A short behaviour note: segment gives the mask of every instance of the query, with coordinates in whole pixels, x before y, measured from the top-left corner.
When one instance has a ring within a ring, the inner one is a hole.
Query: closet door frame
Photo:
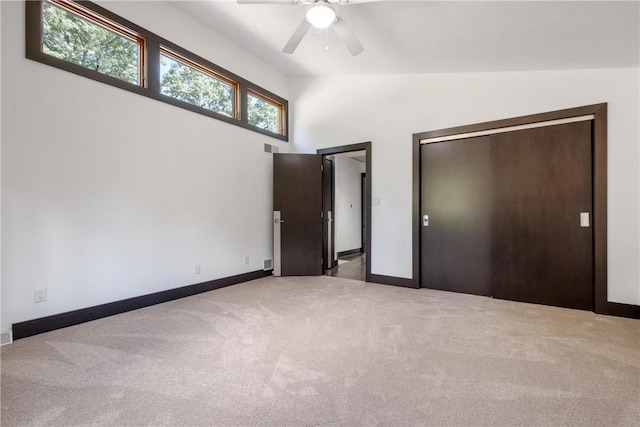
[[[572,119],[585,116],[592,116],[592,151],[593,167],[592,171],[593,193],[593,216],[592,220],[593,234],[594,312],[602,314],[624,315],[628,308],[621,304],[607,302],[607,103],[602,103],[574,108],[456,127],[418,133],[413,135],[413,246],[412,275],[415,288],[419,287],[421,275],[420,267],[421,235],[421,141],[442,138],[456,139],[456,135],[493,131],[516,126],[528,126],[558,120]]]

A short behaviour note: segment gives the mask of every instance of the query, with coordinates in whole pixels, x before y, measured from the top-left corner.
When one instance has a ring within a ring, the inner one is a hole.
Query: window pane
[[[139,77],[140,51],[138,42],[130,39],[50,3],[43,2],[43,27],[42,40],[44,53],[128,82],[139,85]]]
[[[234,86],[165,55],[161,55],[161,93],[182,101],[231,117],[233,116]]]
[[[255,96],[250,93],[248,95],[248,123],[250,124],[274,133],[282,133],[280,127],[280,118],[281,108],[261,98]]]

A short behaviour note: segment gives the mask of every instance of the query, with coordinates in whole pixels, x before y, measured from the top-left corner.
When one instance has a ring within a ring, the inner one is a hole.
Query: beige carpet
[[[326,277],[309,278],[266,278],[21,340],[1,348],[2,426],[78,425],[176,425],[246,425],[291,426],[362,425],[409,426],[417,425],[580,426],[637,426],[640,422],[640,321],[596,315],[588,312],[502,301],[482,297],[427,290],[413,290]]]

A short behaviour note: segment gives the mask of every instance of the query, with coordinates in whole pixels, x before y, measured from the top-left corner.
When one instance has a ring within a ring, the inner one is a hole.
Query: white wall
[[[24,2],[2,2],[2,255],[2,329],[22,321],[214,279],[263,269],[263,260],[271,257],[272,157],[263,152],[263,143],[275,144],[286,153],[289,144],[232,125],[59,70],[24,58]],[[136,2],[100,2],[104,7],[288,99],[289,95],[285,77],[166,3]],[[48,302],[33,304],[33,288],[47,287]],[[194,275],[194,264],[201,264],[201,274]]]
[[[361,203],[361,176],[363,163],[355,160],[343,154],[337,154],[335,158],[334,168],[335,168],[335,245],[335,252],[341,252],[360,248],[362,244],[361,239]]]
[[[608,300],[614,302],[640,304],[640,259],[639,238],[640,234],[639,115],[639,69],[606,69],[595,70],[374,76],[352,76],[292,79],[296,102],[291,110],[297,121],[293,131],[294,149],[299,152],[314,152],[319,148],[372,141],[372,198],[380,198],[380,206],[372,206],[372,273],[411,278],[412,246],[412,133],[604,102],[609,102],[608,160]]]

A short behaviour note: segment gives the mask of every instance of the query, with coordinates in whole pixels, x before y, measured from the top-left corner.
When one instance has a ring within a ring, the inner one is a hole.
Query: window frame
[[[215,113],[225,117],[230,117],[239,120],[240,116],[240,111],[239,107],[240,103],[240,96],[239,83],[209,68],[204,66],[200,63],[196,62],[185,56],[173,51],[162,44],[159,51],[159,56],[165,56],[187,67],[189,67],[214,79],[231,86],[233,90],[232,103],[232,111],[231,116],[227,116],[221,113]],[[160,82],[160,95],[162,96],[171,98],[177,101],[191,105],[194,105],[162,93],[161,90],[161,79]],[[204,108],[206,110],[214,112],[215,111]]]
[[[81,18],[94,25],[116,34],[136,44],[138,52],[138,86],[146,87],[146,76],[145,72],[146,60],[146,41],[144,37],[132,30],[94,12],[89,9],[82,7],[77,3],[66,0],[48,0],[41,3],[48,3],[65,11]],[[43,29],[40,39],[40,48],[45,55],[50,55],[44,52],[44,47],[42,43],[43,37]],[[71,63],[90,70],[95,71],[81,65],[71,62]],[[41,10],[44,15],[44,6]],[[126,83],[133,84],[125,81]]]
[[[247,108],[248,110],[248,97],[251,96],[260,100],[277,108],[279,112],[277,125],[280,130],[280,133],[284,132],[285,126],[285,108],[283,104],[261,93],[251,89],[248,89],[247,94]],[[249,120],[249,113],[247,110],[247,121]],[[264,129],[254,125],[250,125],[256,127],[260,129]]]
[[[129,34],[134,34],[143,40],[140,57],[142,64],[141,72],[142,76],[141,85],[136,85],[68,61],[44,53],[42,44],[43,28],[43,3],[48,0],[25,0],[26,42],[26,58],[137,94],[256,132],[288,143],[288,101],[281,97],[191,52],[89,1],[59,0],[49,0],[54,5],[65,8],[62,4],[71,4],[73,9],[87,9],[87,13],[80,16],[103,27],[102,21],[109,23],[107,28],[114,31],[113,25]],[[191,64],[195,64],[199,70],[207,70],[222,81],[235,83],[234,114],[230,117],[165,95],[160,92],[160,56],[163,49],[185,59]],[[282,105],[282,133],[274,133],[248,123],[247,109],[249,92]]]

